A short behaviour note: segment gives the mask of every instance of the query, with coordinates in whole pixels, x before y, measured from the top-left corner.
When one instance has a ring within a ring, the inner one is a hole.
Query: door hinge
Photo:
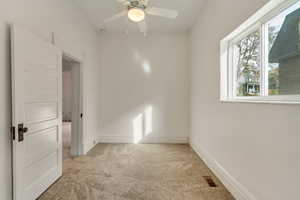
[[[16,139],[16,135],[14,134],[16,134],[14,125],[12,128],[11,126],[11,134],[12,140],[15,140]]]

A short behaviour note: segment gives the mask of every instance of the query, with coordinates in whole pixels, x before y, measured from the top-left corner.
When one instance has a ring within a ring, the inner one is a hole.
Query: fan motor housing
[[[135,8],[139,8],[144,10],[145,8],[146,10],[146,5],[145,5],[143,0],[132,0],[134,1],[130,1],[130,6],[129,4],[128,9]]]

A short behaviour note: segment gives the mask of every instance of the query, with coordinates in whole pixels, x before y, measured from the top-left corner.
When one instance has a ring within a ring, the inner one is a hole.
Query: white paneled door
[[[15,130],[13,141],[13,188],[14,200],[35,200],[52,184],[62,175],[62,96],[61,92],[62,84],[62,52],[50,43],[44,41],[26,29],[13,25],[11,30],[12,68],[12,123]]]

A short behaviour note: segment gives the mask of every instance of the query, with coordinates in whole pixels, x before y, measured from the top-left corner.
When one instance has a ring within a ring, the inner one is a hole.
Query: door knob
[[[22,123],[18,125],[18,141],[20,142],[24,141],[24,133],[28,132],[28,128],[23,126],[25,125]]]

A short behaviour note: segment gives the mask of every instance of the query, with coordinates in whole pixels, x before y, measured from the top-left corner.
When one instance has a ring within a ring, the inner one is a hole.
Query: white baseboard
[[[84,142],[83,149],[83,153],[84,155],[88,153],[93,147],[97,145],[98,141],[93,142],[93,141],[85,143]]]
[[[193,149],[200,157],[213,172],[220,180],[236,199],[237,200],[257,200],[254,196],[254,195],[250,193],[247,189],[232,176],[204,149],[191,142],[190,143],[190,144]]]
[[[140,141],[137,143],[152,144],[160,144],[164,143],[169,144],[188,144],[189,139],[187,138],[189,137],[148,137],[144,138]],[[120,135],[100,135],[98,141],[100,143],[135,143],[135,138],[133,137],[128,137]]]

